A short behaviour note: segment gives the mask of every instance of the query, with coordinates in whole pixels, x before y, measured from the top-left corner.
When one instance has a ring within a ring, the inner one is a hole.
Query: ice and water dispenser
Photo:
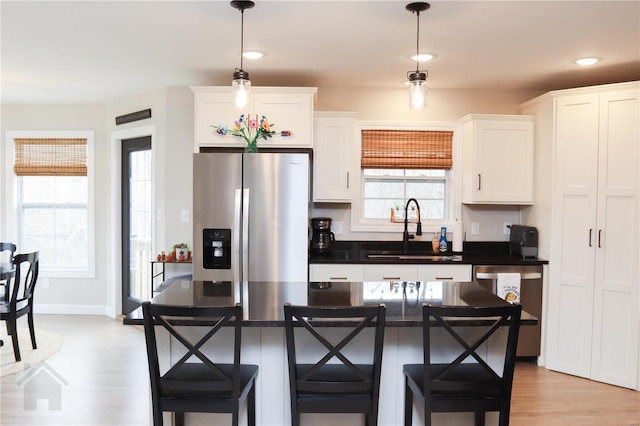
[[[231,269],[231,229],[203,229],[203,265],[204,269]]]

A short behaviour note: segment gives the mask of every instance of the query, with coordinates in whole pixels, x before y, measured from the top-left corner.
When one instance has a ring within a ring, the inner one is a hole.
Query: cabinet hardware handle
[[[592,247],[592,233],[593,229],[591,227],[589,230],[589,247]]]
[[[598,248],[599,248],[603,247],[601,245],[601,239],[602,229],[599,229],[598,232]]]
[[[453,280],[453,277],[437,277],[436,275],[435,280]]]
[[[478,185],[477,189],[480,190],[481,190],[481,174],[478,174]]]
[[[350,185],[349,178],[349,172],[347,172],[346,175],[346,188],[349,189],[349,183]]]
[[[346,280],[349,278],[345,276],[346,277],[334,277],[332,276],[328,279],[333,280]]]
[[[398,277],[383,277],[383,280],[399,280],[402,278]]]

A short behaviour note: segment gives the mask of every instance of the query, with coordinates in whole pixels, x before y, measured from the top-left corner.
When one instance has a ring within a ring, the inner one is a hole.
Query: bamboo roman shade
[[[83,138],[67,138],[63,139],[43,138],[16,138],[14,142],[15,159],[14,164],[14,171],[17,176],[87,176],[87,140]]]
[[[452,147],[453,131],[394,130],[362,130],[362,145],[361,168],[365,169],[450,169],[452,165]]]

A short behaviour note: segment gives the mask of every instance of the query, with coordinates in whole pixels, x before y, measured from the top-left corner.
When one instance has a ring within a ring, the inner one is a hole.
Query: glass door
[[[122,205],[122,309],[125,315],[137,308],[143,301],[148,300],[152,297],[151,269],[152,249],[152,198],[151,175],[151,136],[122,140],[122,177],[121,181]]]

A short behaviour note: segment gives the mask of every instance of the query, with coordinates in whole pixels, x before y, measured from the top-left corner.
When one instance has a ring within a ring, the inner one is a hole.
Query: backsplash
[[[521,223],[520,206],[486,205],[462,205],[461,212],[461,219],[463,223],[463,233],[465,241],[509,241],[509,235],[503,234],[504,223],[517,224]],[[310,217],[331,217],[333,221],[332,229],[335,233],[335,223],[339,222],[338,227],[341,223],[342,233],[335,234],[336,240],[378,240],[383,241],[402,239],[402,224],[398,224],[398,232],[351,232],[351,209],[349,204],[314,203],[311,207]],[[423,226],[423,237],[415,240],[431,241],[434,233],[439,231],[439,227],[431,229]],[[453,226],[447,226],[447,238],[452,239]],[[478,235],[473,235],[472,229],[472,223],[477,223]],[[412,234],[416,228],[412,226],[411,230]]]

